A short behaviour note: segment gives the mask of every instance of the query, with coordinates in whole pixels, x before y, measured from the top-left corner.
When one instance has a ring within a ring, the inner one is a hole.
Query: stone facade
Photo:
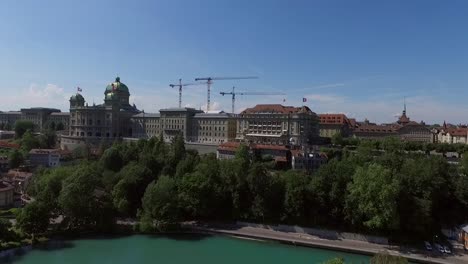
[[[306,106],[299,107],[287,106],[276,104],[267,104],[265,105],[257,105],[252,108],[248,108],[239,114],[237,125],[237,133],[236,140],[249,143],[280,145],[291,145],[296,146],[313,144],[313,142],[319,138],[319,130],[318,126],[319,122],[318,116]]]
[[[190,142],[194,142],[210,144],[220,144],[226,142],[235,140],[236,134],[236,121],[235,117],[231,114],[222,112],[220,113],[199,113],[194,116],[193,131],[193,137],[188,140]]]
[[[38,107],[32,108],[24,108],[19,111],[0,112],[0,124],[9,125],[12,129],[17,120],[22,120],[31,121],[35,126],[39,130],[43,129],[45,125],[50,122],[54,122],[55,124],[62,123],[66,129],[69,123],[70,114],[66,112],[62,112],[58,109]]]
[[[377,139],[387,137],[396,137],[403,141],[408,141],[426,143],[431,143],[435,141],[433,132],[423,122],[419,123],[410,120],[410,118],[406,114],[406,106],[402,113],[402,114],[396,122],[391,124],[385,124],[379,125],[370,123],[368,120],[357,124],[352,133],[354,137],[365,139]]]
[[[13,205],[14,201],[13,197],[14,193],[14,187],[10,184],[6,182],[0,181],[0,208],[5,207],[9,207]]]
[[[441,143],[456,144],[468,144],[468,128],[466,127],[460,127],[452,126],[454,127],[449,127],[444,123],[444,124],[442,128],[438,130],[435,131],[437,140],[437,142]]]
[[[168,109],[161,109],[159,114],[140,113],[132,117],[132,121],[134,133],[134,137],[143,138],[159,137],[161,134],[166,142],[170,142],[177,133],[182,133],[186,142],[194,143],[213,144],[218,144],[229,141],[234,140],[236,131],[236,120],[232,115],[223,112],[215,113],[204,113],[203,111],[190,108],[170,108]]]
[[[131,117],[141,112],[133,105],[129,105],[129,98],[130,95],[128,87],[124,84],[120,82],[120,78],[118,76],[115,81],[109,84],[106,88],[104,94],[104,104],[89,106],[81,94],[73,95],[70,99],[70,113],[69,134],[61,136],[61,149],[73,149],[80,145],[89,144],[98,144],[101,142],[110,142],[123,137],[133,137],[133,127],[131,121]]]
[[[349,136],[351,131],[351,124],[349,120],[346,115],[342,114],[319,114],[320,123],[319,124],[320,133],[320,137],[325,137],[330,138],[339,133],[344,137]]]
[[[56,167],[60,166],[60,154],[58,150],[56,149],[32,149],[29,153],[29,158],[31,165],[35,166],[52,167]]]

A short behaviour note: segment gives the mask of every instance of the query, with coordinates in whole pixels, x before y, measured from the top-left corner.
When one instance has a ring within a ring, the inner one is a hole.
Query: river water
[[[11,260],[6,263],[25,264],[53,264],[57,263],[78,264],[134,264],[188,264],[246,264],[250,263],[285,264],[304,264],[321,263],[332,258],[341,257],[345,259],[346,263],[369,263],[369,257],[365,256],[340,252],[310,248],[298,247],[271,242],[263,242],[220,236],[179,235],[167,237],[159,236],[134,235],[125,237],[113,238],[83,239],[69,241],[59,248],[35,249],[23,255]]]

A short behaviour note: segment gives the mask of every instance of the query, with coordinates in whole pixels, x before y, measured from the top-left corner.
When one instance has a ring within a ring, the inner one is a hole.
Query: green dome
[[[105,100],[112,100],[116,98],[114,93],[112,92],[108,93],[107,93],[105,97]]]
[[[117,76],[115,82],[109,84],[106,88],[105,94],[106,93],[116,91],[120,91],[122,92],[129,93],[129,91],[128,87],[124,84],[120,82],[120,78],[118,77]]]
[[[84,97],[80,94],[78,93],[76,94],[71,96],[70,101],[75,101],[79,100],[80,101],[84,101]]]

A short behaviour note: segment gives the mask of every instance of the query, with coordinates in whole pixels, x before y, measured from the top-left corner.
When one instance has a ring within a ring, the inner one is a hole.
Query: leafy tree
[[[124,165],[124,162],[121,154],[119,150],[116,146],[112,146],[112,147],[106,150],[100,160],[105,169],[107,169],[118,172]]]
[[[11,152],[9,159],[9,165],[11,169],[17,168],[24,162],[24,158],[21,152],[17,150],[13,150],[15,151]]]
[[[1,218],[0,219],[0,243],[3,239],[3,241],[7,241],[13,237],[14,236],[12,231],[9,229],[13,226],[12,225],[9,220]]]
[[[343,137],[341,133],[342,132],[337,132],[339,133],[336,133],[332,136],[331,141],[333,145],[337,145],[341,146],[345,144],[344,143]]]
[[[145,216],[147,217],[146,220],[155,220],[172,223],[176,222],[180,218],[180,214],[178,197],[178,193],[176,181],[172,178],[167,176],[162,176],[155,182],[150,183],[146,190],[142,200],[143,211]]]
[[[63,123],[62,122],[58,122],[55,127],[56,132],[57,131],[60,131],[65,130],[65,127]]]
[[[15,133],[15,137],[18,139],[22,138],[23,136],[28,130],[33,131],[34,129],[34,125],[31,121],[21,120],[17,120],[14,127]]]
[[[461,158],[460,161],[460,172],[463,174],[468,176],[468,152],[464,152],[466,153],[463,153]]]
[[[352,183],[348,187],[349,194],[346,201],[348,212],[348,217],[356,224],[363,223],[364,226],[372,229],[389,230],[396,229],[398,225],[397,205],[396,200],[398,196],[400,187],[399,181],[392,176],[389,170],[378,164],[373,163],[364,167],[358,167],[354,175]]]
[[[46,130],[38,137],[39,145],[41,148],[53,148],[55,145],[57,138],[57,136],[55,130],[51,130],[49,129],[47,130]]]
[[[311,183],[311,190],[315,197],[317,203],[315,206],[314,220],[322,224],[335,223],[340,226],[344,225],[342,220],[346,217],[344,212],[347,193],[347,185],[352,181],[352,177],[355,172],[356,167],[352,160],[345,158],[340,161],[336,160],[331,160],[329,163],[322,166],[313,177]]]
[[[121,213],[133,216],[137,213],[137,209],[141,207],[141,200],[144,194],[146,187],[154,178],[151,174],[151,171],[145,167],[139,164],[132,162],[127,165],[118,173],[117,178],[121,178],[118,182],[114,187],[112,193],[112,197],[114,205],[117,209]]]
[[[36,201],[26,205],[17,216],[17,224],[20,229],[25,233],[33,235],[43,233],[46,231],[49,225],[49,220],[50,216],[48,208],[40,201]]]
[[[189,219],[205,219],[215,217],[222,217],[229,208],[220,208],[220,204],[224,201],[226,195],[221,188],[218,163],[215,156],[207,156],[197,167],[193,173],[187,174],[181,179],[179,186],[179,195],[181,207],[185,209],[185,213]],[[223,214],[219,212],[223,210]]]
[[[68,223],[68,227],[72,229],[83,229],[97,226],[101,215],[103,215],[107,205],[105,199],[101,199],[105,202],[100,202],[100,192],[98,188],[99,178],[99,172],[91,166],[81,165],[72,175],[64,180],[62,189],[58,198],[58,202],[62,212]],[[105,193],[101,195],[105,198]]]
[[[47,126],[48,130],[52,130],[55,131],[56,129],[56,125],[54,121],[52,121],[48,123]]]
[[[380,253],[373,256],[370,261],[371,264],[405,264],[409,263],[407,259],[401,256],[396,256],[390,255],[386,253]]]
[[[38,139],[32,134],[31,130],[27,130],[23,135],[23,136],[21,140],[21,145],[22,149],[28,152],[32,149],[41,147],[40,146],[40,143]]]
[[[284,202],[285,214],[286,219],[293,223],[305,223],[307,216],[307,209],[306,204],[308,204],[309,195],[309,191],[308,186],[309,180],[307,176],[292,171],[285,174],[283,178],[285,182],[285,198]]]

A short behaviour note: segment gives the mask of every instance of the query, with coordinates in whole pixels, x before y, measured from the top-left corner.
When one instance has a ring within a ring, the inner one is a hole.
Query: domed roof
[[[81,94],[77,93],[77,94],[71,96],[70,101],[74,101],[78,100],[83,101],[85,100],[83,96]]]
[[[105,97],[105,100],[111,100],[115,99],[115,94],[112,92],[108,93],[107,93]]]
[[[124,84],[120,82],[120,78],[118,77],[116,77],[115,82],[109,84],[106,88],[105,94],[106,93],[110,92],[119,91],[129,93],[129,91],[128,87]]]

